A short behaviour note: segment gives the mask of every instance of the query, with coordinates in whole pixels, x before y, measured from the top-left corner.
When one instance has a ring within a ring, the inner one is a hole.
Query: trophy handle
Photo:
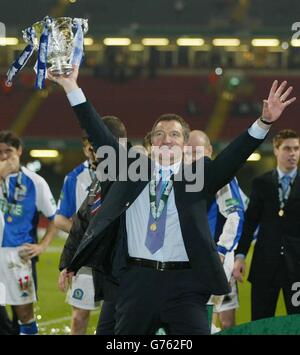
[[[32,26],[33,27],[29,27],[22,31],[24,41],[26,42],[24,43],[35,45],[36,48],[37,46],[37,42],[38,40],[36,34],[35,28]]]
[[[73,25],[77,24],[76,23],[81,25],[83,30],[84,35],[86,32],[87,34],[88,28],[88,20],[86,19],[78,18],[74,18],[73,21]]]

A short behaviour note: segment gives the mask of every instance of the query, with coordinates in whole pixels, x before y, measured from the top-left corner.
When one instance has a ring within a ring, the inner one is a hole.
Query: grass
[[[36,307],[36,312],[38,319],[40,334],[69,334],[70,332],[71,306],[65,302],[66,295],[58,289],[57,282],[59,273],[58,268],[59,260],[64,241],[64,240],[58,238],[53,241],[47,252],[42,255],[38,264],[38,280],[39,288],[38,292],[39,300]],[[99,311],[93,311],[90,316],[90,320],[88,330],[88,334],[93,334],[95,330],[97,323]]]
[[[64,242],[62,239],[56,238],[47,251],[42,255],[38,264],[38,293],[39,299],[35,308],[38,321],[40,334],[70,334],[71,306],[65,303],[65,295],[58,290],[57,283],[59,273],[58,268],[59,258]],[[250,284],[246,281],[239,285],[239,293],[240,307],[237,311],[237,325],[250,321]],[[92,311],[87,334],[93,334],[95,330],[98,318],[99,311]],[[280,294],[280,298],[277,307],[276,316],[286,315],[282,294]],[[249,265],[251,260],[253,250],[251,249],[247,258],[247,265]]]

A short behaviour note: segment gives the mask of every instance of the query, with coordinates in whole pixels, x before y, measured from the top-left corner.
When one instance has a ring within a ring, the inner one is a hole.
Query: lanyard
[[[157,194],[157,188],[159,181],[153,180],[153,178],[150,182],[149,188],[150,208],[152,216],[155,220],[159,219],[166,205],[171,191],[173,186],[173,181],[171,178],[168,182],[163,188],[161,195],[160,197],[159,195],[159,201],[157,204],[156,192]]]
[[[95,178],[96,176],[96,175],[95,171],[89,163],[88,170],[89,170],[89,174],[92,182]]]
[[[278,186],[278,193],[279,199],[280,209],[282,212],[288,200],[289,196],[290,195],[292,186],[295,179],[295,175],[291,180],[289,185],[285,193],[283,191],[282,183],[280,182]]]

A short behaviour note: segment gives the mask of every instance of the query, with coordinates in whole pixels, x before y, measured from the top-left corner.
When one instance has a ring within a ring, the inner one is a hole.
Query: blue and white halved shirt
[[[58,205],[57,213],[67,218],[71,218],[78,210],[88,194],[89,188],[92,182],[93,177],[88,165],[87,160],[74,169],[65,177]]]
[[[26,243],[36,243],[37,239],[37,227],[40,212],[51,221],[54,217],[56,209],[56,204],[47,182],[39,175],[22,166],[21,182],[20,180],[21,188],[16,190],[17,184],[18,174],[11,174],[5,179],[5,183],[7,195],[3,190],[3,188],[0,184],[0,247],[16,247]]]
[[[218,191],[208,211],[208,219],[211,232],[213,238],[217,244],[218,252],[224,255],[228,252],[230,252],[235,249],[242,233],[244,218],[245,205],[246,201],[243,200],[241,191],[236,178],[234,178],[231,182]]]

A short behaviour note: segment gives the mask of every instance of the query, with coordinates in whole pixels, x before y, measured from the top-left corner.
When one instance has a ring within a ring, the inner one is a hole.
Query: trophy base
[[[52,62],[52,66],[48,69],[53,76],[67,76],[71,74],[73,70],[72,64],[69,64],[65,62],[53,61]]]

